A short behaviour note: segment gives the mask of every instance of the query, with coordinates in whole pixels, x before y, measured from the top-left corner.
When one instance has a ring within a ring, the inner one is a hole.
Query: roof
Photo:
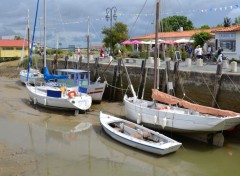
[[[240,31],[240,25],[234,25],[234,26],[219,28],[214,30],[211,32],[216,32],[214,33],[219,32],[231,32]]]
[[[171,32],[160,32],[159,31],[158,36],[160,39],[171,38],[175,38],[190,37],[195,34],[201,32],[208,32],[212,34],[213,35],[218,32],[231,32],[240,31],[240,25],[236,25],[234,26],[226,27],[222,27],[207,29],[201,29],[185,31]],[[153,39],[155,38],[155,34],[148,34],[148,35],[133,37],[132,40],[140,40],[149,39]]]
[[[24,40],[0,40],[0,47],[22,47],[24,43],[25,48],[27,45],[28,47],[28,42]]]

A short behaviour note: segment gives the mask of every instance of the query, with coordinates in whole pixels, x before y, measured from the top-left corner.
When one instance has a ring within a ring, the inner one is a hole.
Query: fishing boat
[[[157,81],[159,80],[157,72],[157,54],[158,29],[158,25],[156,25],[155,42],[154,69],[154,84],[152,92],[152,97],[153,101],[144,100],[137,98],[136,94],[131,83],[130,79],[128,78],[130,89],[133,95],[132,97],[124,96],[124,103],[126,118],[139,124],[141,123],[148,127],[156,129],[161,130],[180,132],[210,133],[221,132],[225,130],[231,129],[239,124],[240,124],[240,114],[235,112],[208,107],[195,104],[186,101],[159,91],[158,92],[157,85]],[[159,0],[158,0],[156,6],[157,6],[156,11],[159,11]],[[156,21],[159,21],[159,16],[157,15]],[[155,13],[159,15],[159,12]]]
[[[45,82],[44,83],[32,85],[28,83],[26,85],[27,90],[31,100],[36,104],[43,105],[41,106],[52,108],[62,109],[75,110],[75,115],[79,114],[79,110],[83,110],[84,111],[90,108],[90,107],[92,103],[92,97],[87,94],[82,92],[78,92],[70,88],[65,85],[61,85],[57,84],[57,85],[52,84],[52,85],[47,84],[47,81],[51,80],[68,79],[67,75],[60,75],[50,74],[46,65],[46,27],[44,27],[44,78]],[[46,26],[46,0],[44,0],[44,26]]]
[[[67,74],[67,79],[60,79],[54,82],[54,84],[58,83],[67,85],[65,86],[69,88],[70,88],[76,91],[76,92],[85,93],[86,93],[92,97],[92,101],[96,103],[100,103],[102,100],[103,94],[105,90],[106,85],[106,81],[104,82],[100,82],[100,80],[98,79],[94,82],[93,83],[90,79],[90,71],[85,70],[69,69],[58,69],[57,71],[59,76],[66,76]]]
[[[175,152],[180,148],[182,144],[164,135],[137,124],[133,123],[129,121],[118,118],[117,117],[100,112],[100,121],[101,125],[106,133],[116,140],[127,145],[147,152],[152,153],[159,155],[164,155]]]

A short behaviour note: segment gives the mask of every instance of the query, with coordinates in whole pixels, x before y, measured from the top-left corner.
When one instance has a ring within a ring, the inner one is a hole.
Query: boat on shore
[[[57,71],[59,76],[67,76],[67,79],[64,79],[56,80],[55,84],[57,83],[64,84],[65,86],[74,90],[77,92],[85,93],[92,97],[92,101],[96,103],[100,103],[102,100],[102,99],[105,89],[107,83],[106,82],[100,82],[99,79],[94,82],[93,83],[90,79],[90,71],[85,70],[69,69],[58,69]]]
[[[159,155],[164,155],[169,154],[175,152],[180,148],[182,144],[160,133],[154,131],[142,126],[129,121],[118,118],[117,117],[100,112],[100,121],[101,125],[106,133],[116,140],[129,146],[151,153]]]
[[[32,67],[29,71],[29,73],[27,69],[25,69],[20,71],[20,81],[25,84],[27,82],[31,84],[35,84],[35,82],[37,82],[39,80],[43,79],[44,76],[43,75],[38,69],[32,69]]]

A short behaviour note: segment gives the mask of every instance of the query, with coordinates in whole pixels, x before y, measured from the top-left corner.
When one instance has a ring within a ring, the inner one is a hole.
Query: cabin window
[[[220,41],[220,45],[222,48],[224,53],[225,52],[235,52],[236,50],[236,41],[234,40],[223,40],[225,41]]]

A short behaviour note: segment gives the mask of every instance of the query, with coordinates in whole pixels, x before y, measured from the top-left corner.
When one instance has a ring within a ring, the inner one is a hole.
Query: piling
[[[212,107],[217,107],[217,99],[218,97],[221,84],[222,70],[222,64],[218,64],[217,67],[217,72],[216,70],[214,89],[213,96]]]

